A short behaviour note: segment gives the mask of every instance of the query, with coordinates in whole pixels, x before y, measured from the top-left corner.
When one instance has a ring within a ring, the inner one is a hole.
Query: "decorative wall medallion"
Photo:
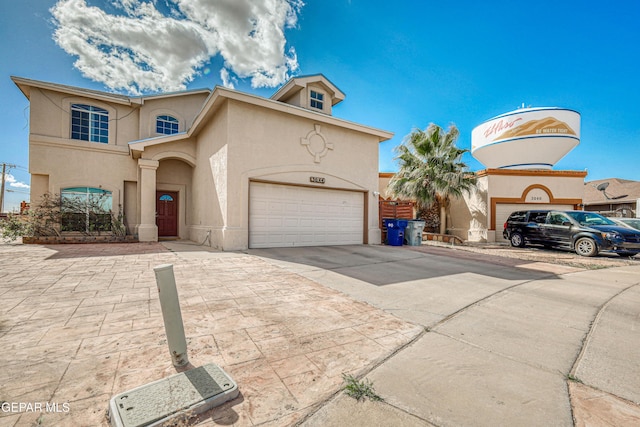
[[[301,138],[301,145],[306,146],[307,150],[314,158],[314,163],[320,163],[322,157],[324,157],[328,152],[328,150],[333,150],[333,143],[327,141],[325,137],[321,134],[320,130],[321,126],[318,124],[314,124],[314,129],[308,133],[306,137]]]

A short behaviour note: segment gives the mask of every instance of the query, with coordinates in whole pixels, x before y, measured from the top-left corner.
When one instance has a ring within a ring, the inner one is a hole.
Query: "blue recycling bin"
[[[402,246],[404,239],[404,231],[408,224],[408,220],[394,219],[383,219],[384,224],[387,229],[387,241],[388,245],[395,246]]]

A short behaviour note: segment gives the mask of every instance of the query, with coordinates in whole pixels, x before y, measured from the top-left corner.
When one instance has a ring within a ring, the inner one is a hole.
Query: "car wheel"
[[[587,257],[592,257],[598,255],[598,248],[596,242],[590,238],[584,237],[578,239],[575,243],[575,252],[579,255]]]
[[[638,253],[634,252],[618,252],[617,254],[622,257],[632,257]]]
[[[524,247],[525,243],[523,236],[519,233],[516,232],[511,234],[510,240],[511,246],[516,247]]]

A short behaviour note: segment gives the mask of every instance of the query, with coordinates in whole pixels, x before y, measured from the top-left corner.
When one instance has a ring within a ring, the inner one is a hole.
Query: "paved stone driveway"
[[[0,244],[0,402],[0,426],[107,426],[106,409],[111,396],[175,373],[168,350],[152,267],[162,264],[173,263],[189,348],[189,360],[194,367],[216,362],[239,384],[240,397],[202,416],[200,425],[292,425],[342,388],[342,373],[358,374],[369,370],[422,332],[422,328],[402,321],[393,316],[298,275],[248,255],[204,252],[194,245],[173,253],[160,244],[104,244],[40,246]]]

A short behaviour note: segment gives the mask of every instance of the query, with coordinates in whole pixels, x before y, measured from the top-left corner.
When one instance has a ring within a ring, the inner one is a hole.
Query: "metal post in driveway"
[[[180,307],[173,269],[173,265],[169,264],[164,264],[154,268],[159,296],[169,348],[174,366],[179,367],[188,364],[187,347]]]

